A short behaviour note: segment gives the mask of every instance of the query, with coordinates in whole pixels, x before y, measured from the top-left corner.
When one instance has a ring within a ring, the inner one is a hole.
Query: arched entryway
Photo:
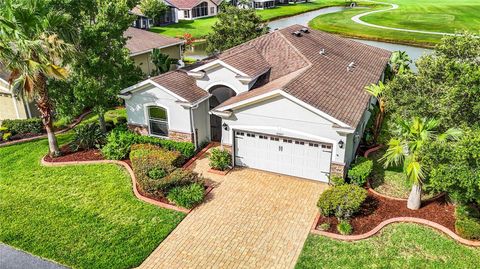
[[[236,95],[235,91],[229,87],[222,85],[218,85],[213,87],[208,91],[213,95],[209,98],[210,110],[214,109],[216,107],[228,99]],[[210,117],[211,136],[211,140],[219,142],[221,141],[222,127],[222,122],[221,118],[215,115],[211,114]]]

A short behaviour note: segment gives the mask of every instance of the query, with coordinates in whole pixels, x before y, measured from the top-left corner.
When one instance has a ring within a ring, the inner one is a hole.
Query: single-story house
[[[197,145],[205,141],[217,141],[232,147],[232,157],[234,165],[255,168],[324,182],[328,182],[332,175],[344,176],[347,169],[353,161],[366,125],[370,117],[369,106],[377,101],[364,91],[365,86],[381,81],[391,53],[385,50],[298,25],[294,25],[262,36],[230,49],[196,64],[163,74],[141,82],[122,91],[120,97],[125,99],[129,128],[142,134],[180,141],[190,141]]]
[[[182,56],[182,46],[185,42],[183,40],[162,35],[133,27],[129,27],[124,33],[124,37],[128,38],[126,44],[126,48],[128,48],[130,52],[130,56],[146,75],[150,75],[155,68],[151,59],[151,51],[156,48],[161,50],[162,53],[169,55],[170,58],[174,59],[181,60]]]
[[[223,0],[168,0],[167,2],[171,4],[172,6],[176,7],[178,11],[177,15],[179,20],[193,20],[198,18],[214,16],[218,14],[220,4]]]
[[[0,121],[7,119],[25,119],[39,116],[39,112],[34,103],[26,101],[26,100],[18,96],[16,96],[12,93],[10,85],[8,81],[9,76],[9,72],[6,71],[2,64],[0,64]]]
[[[167,10],[164,14],[159,20],[155,22],[151,19],[146,16],[141,10],[139,5],[135,6],[131,11],[130,9],[130,13],[136,16],[136,20],[132,23],[132,27],[143,29],[149,29],[156,24],[157,25],[167,25],[178,22],[178,9],[166,1],[164,2],[167,6]]]

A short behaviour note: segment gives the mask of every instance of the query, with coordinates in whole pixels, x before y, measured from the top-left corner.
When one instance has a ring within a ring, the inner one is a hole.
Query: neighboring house
[[[173,59],[181,60],[182,56],[182,46],[185,42],[180,39],[165,36],[145,30],[130,27],[125,31],[124,36],[128,38],[126,46],[130,51],[130,56],[146,75],[150,75],[155,68],[151,60],[151,51],[156,48],[160,49],[162,53],[167,54]]]
[[[10,88],[10,84],[8,82],[9,74],[0,63],[0,121],[7,119],[25,119],[37,116],[39,116],[39,112],[33,103],[28,102],[18,96],[14,96]]]
[[[222,0],[167,0],[170,4],[178,9],[178,19],[191,20],[204,17],[208,17],[217,15],[219,10],[219,6]]]
[[[193,65],[155,77],[123,90],[120,96],[125,99],[129,128],[143,134],[181,141],[191,141],[197,145],[205,141],[219,141],[224,145],[232,145],[234,165],[255,168],[324,182],[328,182],[331,175],[343,176],[354,158],[370,114],[369,105],[376,101],[365,92],[364,87],[382,80],[391,52],[337,36],[295,25],[262,36]]]
[[[154,24],[163,25],[167,25],[178,22],[178,9],[173,6],[169,3],[165,1],[167,6],[167,10],[163,16],[159,20],[155,22],[151,19],[144,15],[141,10],[139,5],[135,6],[130,12],[132,14],[136,16],[136,20],[132,23],[132,27],[143,29],[150,29]]]

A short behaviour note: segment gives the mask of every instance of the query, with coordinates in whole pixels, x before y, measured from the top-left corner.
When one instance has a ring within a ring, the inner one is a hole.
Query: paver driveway
[[[144,262],[139,268],[293,268],[300,253],[317,211],[316,202],[320,194],[327,186],[321,183],[249,169],[237,169],[224,177],[208,174],[208,176],[218,182],[218,187],[213,190],[208,197],[208,201],[190,213]],[[197,162],[195,171],[203,171],[206,167],[205,158]]]

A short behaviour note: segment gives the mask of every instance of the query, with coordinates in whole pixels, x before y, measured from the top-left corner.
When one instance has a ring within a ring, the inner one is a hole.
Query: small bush
[[[12,133],[8,133],[10,132],[6,133],[3,133],[2,137],[1,137],[3,141],[7,141],[10,140],[10,139],[12,135]]]
[[[330,180],[331,184],[335,186],[337,186],[344,185],[345,183],[345,179],[343,177],[337,176],[332,176]]]
[[[330,224],[328,223],[323,223],[319,225],[318,228],[319,230],[324,231],[328,231],[330,228]]]
[[[163,178],[167,175],[167,171],[165,169],[156,167],[150,170],[149,170],[147,174],[149,178],[154,179],[159,179]]]
[[[127,118],[123,116],[120,116],[116,118],[116,125],[125,124],[127,123]]]
[[[480,240],[480,216],[479,210],[473,207],[461,205],[456,208],[456,217],[455,228],[457,233],[462,237],[467,239]]]
[[[193,183],[197,183],[203,185],[205,181],[195,173],[189,170],[180,168],[175,170],[165,178],[159,181],[156,185],[156,190],[160,191],[164,193],[168,192],[171,188],[188,185]]]
[[[103,155],[108,159],[116,160],[125,159],[129,155],[132,144],[150,144],[159,146],[170,151],[177,151],[181,153],[185,159],[192,157],[195,152],[195,147],[192,143],[184,142],[180,142],[169,140],[146,136],[139,135],[127,130],[123,125],[119,125],[110,132],[107,137],[107,142],[105,146],[102,150]]]
[[[231,165],[231,155],[229,151],[225,149],[221,149],[215,148],[211,150],[211,153],[209,159],[210,160],[209,164],[212,169],[223,171],[227,170]]]
[[[176,187],[170,190],[167,197],[169,201],[174,203],[177,205],[190,209],[202,202],[205,196],[205,192],[203,186],[197,183],[194,183],[189,185]]]
[[[105,121],[105,126],[107,131],[108,131],[112,130],[115,126],[114,121],[111,119],[109,119]]]
[[[358,157],[352,167],[348,172],[348,176],[350,179],[351,183],[361,186],[365,184],[368,177],[371,173],[373,168],[373,161],[363,157]]]
[[[80,125],[74,129],[74,139],[71,145],[72,150],[77,151],[81,149],[86,150],[96,148],[100,148],[105,142],[105,135],[101,131],[99,125],[95,123],[88,123],[90,124]]]
[[[346,185],[336,186],[331,188],[327,190],[322,193],[317,204],[320,210],[320,213],[324,216],[331,216],[335,215],[339,219],[344,219],[348,218],[358,211],[365,200],[367,196],[367,191],[359,186],[347,184]]]
[[[7,119],[2,122],[2,127],[6,128],[13,134],[11,135],[22,134],[29,134],[27,133],[39,134],[44,133],[44,127],[41,119],[39,118],[32,118],[30,119],[19,119],[11,120]]]
[[[337,228],[338,232],[343,235],[347,235],[351,234],[353,229],[352,228],[351,224],[347,221],[349,220],[342,220],[338,223]]]

